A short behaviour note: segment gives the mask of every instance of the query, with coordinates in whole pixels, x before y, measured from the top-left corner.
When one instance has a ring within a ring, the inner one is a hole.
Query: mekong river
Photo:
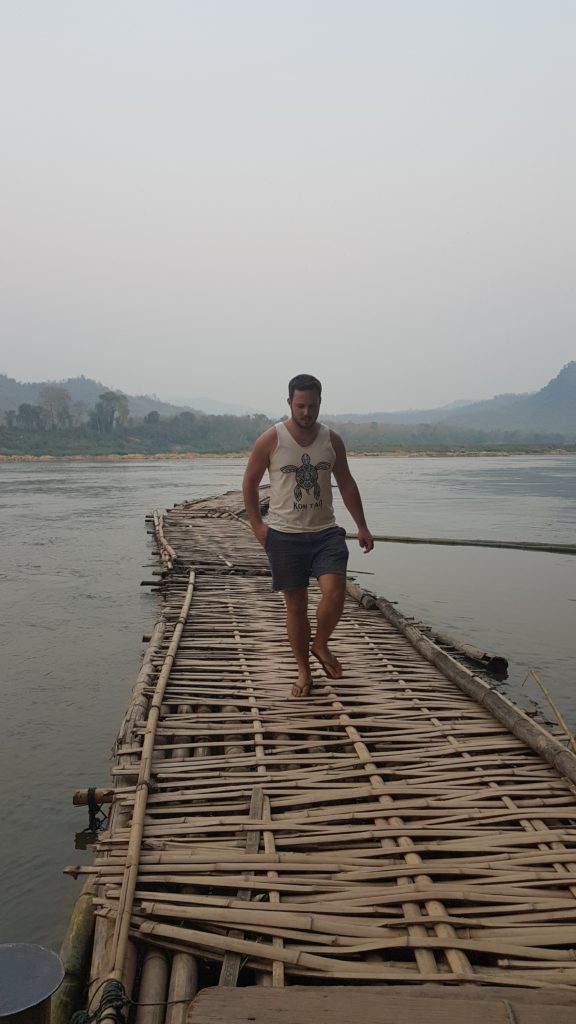
[[[70,805],[74,789],[109,782],[109,753],[139,667],[143,636],[157,618],[157,599],[139,586],[153,557],[144,522],[145,513],[187,499],[239,487],[245,459],[202,459],[190,461],[0,463],[3,556],[0,569],[2,742],[0,747],[2,904],[0,942],[36,941],[58,949],[79,884],[61,874],[65,865],[90,860],[74,849],[74,834],[86,826],[86,811]],[[397,602],[405,613],[509,658],[511,672],[503,690],[525,706],[542,699],[533,681],[524,682],[529,666],[537,668],[572,729],[576,727],[575,647],[576,619],[576,556],[490,549],[379,544],[373,554],[365,557],[351,541],[350,570],[361,584]],[[524,456],[480,458],[356,458],[351,461],[373,533],[574,543],[576,523],[576,456]],[[337,501],[340,524],[352,528],[350,519]]]

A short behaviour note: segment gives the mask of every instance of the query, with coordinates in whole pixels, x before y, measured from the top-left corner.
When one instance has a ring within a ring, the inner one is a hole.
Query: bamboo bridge
[[[412,626],[386,602],[374,600],[353,583],[332,644],[345,669],[343,679],[331,680],[316,666],[311,698],[290,699],[294,666],[286,639],[282,597],[271,593],[267,558],[244,521],[241,495],[233,494],[178,505],[153,521],[161,564],[154,582],[162,605],[116,746],[112,789],[109,828],[100,835],[93,867],[67,870],[90,875],[96,919],[89,992],[93,1010],[103,981],[116,978],[139,1005],[137,1023],[267,1020],[288,1011],[292,1020],[436,1021],[537,1022],[552,1002],[557,1024],[569,1020],[576,998],[576,760],[563,738],[550,734]]]

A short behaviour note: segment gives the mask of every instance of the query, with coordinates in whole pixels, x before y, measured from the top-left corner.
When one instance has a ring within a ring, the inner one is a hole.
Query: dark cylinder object
[[[49,1024],[51,996],[62,982],[64,971],[61,961],[56,953],[38,945],[22,943],[0,944],[0,1024]]]

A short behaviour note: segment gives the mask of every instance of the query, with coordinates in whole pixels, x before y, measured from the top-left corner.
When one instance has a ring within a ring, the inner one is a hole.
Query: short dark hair
[[[316,390],[319,398],[321,398],[322,390],[321,382],[315,377],[309,374],[299,374],[291,379],[288,386],[289,394],[289,398],[292,399],[295,391],[298,390]]]

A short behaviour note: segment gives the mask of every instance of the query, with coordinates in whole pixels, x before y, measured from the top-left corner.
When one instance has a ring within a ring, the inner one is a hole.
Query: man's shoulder
[[[258,438],[255,443],[254,447],[257,447],[263,451],[269,450],[276,444],[277,436],[276,425],[273,425],[265,430]]]
[[[344,447],[344,443],[342,439],[338,433],[330,427],[328,428],[331,442],[332,442],[333,446]]]

